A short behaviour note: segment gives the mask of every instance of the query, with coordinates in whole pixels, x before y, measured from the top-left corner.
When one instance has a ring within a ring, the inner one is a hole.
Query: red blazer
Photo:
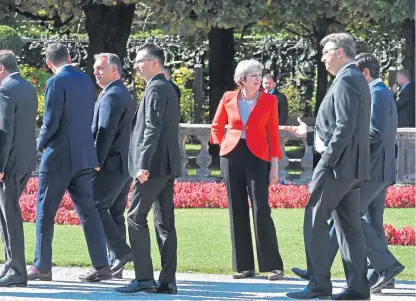
[[[258,100],[249,117],[245,127],[246,133],[246,142],[249,149],[255,156],[266,161],[270,161],[271,157],[283,158],[280,144],[278,112],[276,96],[262,92],[261,93]],[[240,116],[237,99],[240,91],[231,91],[225,93],[220,102],[211,126],[210,142],[213,144],[220,144],[220,156],[223,156],[231,152],[237,145],[241,137],[244,127]],[[228,121],[228,128],[226,134],[224,134],[224,127]]]

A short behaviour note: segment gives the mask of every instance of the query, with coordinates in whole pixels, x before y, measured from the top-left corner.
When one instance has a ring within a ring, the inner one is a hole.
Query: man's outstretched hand
[[[297,117],[297,120],[299,124],[298,126],[285,126],[284,129],[288,131],[297,137],[301,138],[305,138],[307,136],[308,128],[307,124],[299,117]]]

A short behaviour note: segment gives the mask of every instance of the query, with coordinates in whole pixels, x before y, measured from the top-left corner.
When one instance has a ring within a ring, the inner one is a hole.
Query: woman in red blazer
[[[248,194],[251,200],[256,240],[258,264],[260,272],[270,272],[268,279],[277,280],[283,277],[283,263],[279,252],[275,229],[268,203],[268,186],[274,184],[278,181],[278,159],[283,157],[280,146],[277,100],[275,96],[259,91],[262,77],[262,65],[254,60],[244,60],[239,63],[235,71],[234,80],[240,88],[236,91],[226,92],[220,102],[212,124],[210,142],[214,144],[220,144],[220,165],[226,187],[230,214],[230,220],[233,256],[233,268],[237,273],[233,277],[237,279],[255,276],[254,259],[250,224]],[[224,127],[228,122],[228,127],[225,134]]]

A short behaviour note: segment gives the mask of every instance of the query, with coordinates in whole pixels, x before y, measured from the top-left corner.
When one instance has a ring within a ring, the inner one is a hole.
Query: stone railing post
[[[289,160],[286,154],[285,149],[285,145],[290,139],[291,134],[283,129],[283,125],[282,127],[279,127],[280,137],[280,144],[282,152],[283,157],[279,161],[279,181],[283,181],[288,178],[288,173],[287,168],[289,165]]]
[[[200,130],[201,131],[197,131],[196,136],[199,141],[200,141],[201,145],[201,149],[200,153],[196,156],[196,163],[197,163],[199,167],[196,172],[197,177],[200,179],[211,176],[211,170],[207,168],[211,163],[212,162],[212,158],[208,151],[208,144],[210,136],[210,132],[205,130],[204,131]]]
[[[398,149],[396,164],[397,168],[397,183],[404,184],[415,184],[416,179],[415,174],[415,161],[416,149],[415,142],[416,132],[416,128],[399,128],[397,132],[396,138],[396,142]]]
[[[301,166],[303,170],[303,171],[300,176],[300,178],[308,182],[312,179],[313,171],[313,154],[314,150],[313,145],[309,146],[307,143],[307,138],[302,138],[302,141],[304,145],[305,152],[303,157],[301,160]],[[309,128],[310,131],[312,131],[312,128]]]

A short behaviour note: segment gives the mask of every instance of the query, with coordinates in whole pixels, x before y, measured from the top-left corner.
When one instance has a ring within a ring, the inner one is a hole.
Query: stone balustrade
[[[180,124],[179,140],[180,148],[180,156],[182,171],[182,176],[180,180],[188,181],[193,180],[205,181],[219,178],[212,175],[210,167],[212,162],[212,158],[208,151],[208,145],[210,134],[210,124]],[[416,147],[415,142],[416,132],[416,128],[399,128],[397,134],[396,142],[398,151],[396,163],[397,183],[402,184],[415,184],[416,179],[415,174],[415,163]],[[304,146],[304,153],[302,158],[300,158],[300,168],[302,169],[300,175],[296,178],[295,182],[305,183],[309,182],[312,177],[313,167],[313,146],[307,146],[306,138],[299,138],[280,127],[280,140],[283,153],[283,157],[279,162],[279,180],[284,181],[292,180],[294,176],[289,174],[288,169],[290,161],[296,161],[296,159],[289,159],[284,148],[288,141],[295,140],[301,140]],[[196,155],[195,160],[198,166],[196,170],[196,175],[189,175],[187,165],[190,158],[187,154],[185,148],[186,142],[190,136],[194,137],[200,142],[201,146],[200,152]]]
[[[210,124],[180,124],[180,138],[179,136],[181,158],[182,174],[182,180],[208,180],[213,178],[209,166],[212,162],[212,158],[208,151],[208,144],[210,133]],[[396,143],[398,147],[397,165],[397,183],[404,184],[415,184],[415,144],[416,128],[399,128],[398,130]],[[313,146],[307,146],[306,138],[299,138],[280,127],[280,140],[283,153],[283,157],[279,162],[279,180],[283,181],[288,180],[292,180],[294,177],[289,174],[287,169],[289,165],[290,161],[296,161],[288,158],[284,147],[288,141],[295,140],[301,140],[305,150],[302,158],[300,158],[300,166],[302,170],[299,177],[298,182],[307,183],[312,178],[313,168]],[[195,137],[201,144],[201,150],[195,158],[199,167],[196,171],[196,175],[189,175],[186,167],[189,160],[185,150],[185,145],[189,136]]]

